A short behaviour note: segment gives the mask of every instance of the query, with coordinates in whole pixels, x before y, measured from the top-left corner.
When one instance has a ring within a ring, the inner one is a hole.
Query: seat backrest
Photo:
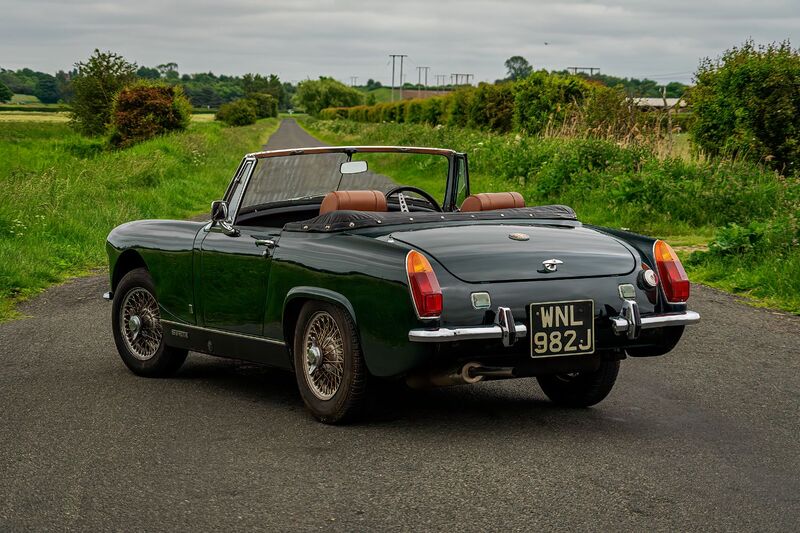
[[[320,215],[339,210],[352,210],[361,211],[384,212],[388,211],[386,198],[382,192],[374,190],[353,190],[351,191],[334,191],[327,194],[320,205]]]
[[[525,207],[525,201],[521,194],[517,192],[500,192],[496,193],[481,193],[471,195],[464,200],[460,208],[461,212],[470,212],[494,210],[498,209],[517,208]]]

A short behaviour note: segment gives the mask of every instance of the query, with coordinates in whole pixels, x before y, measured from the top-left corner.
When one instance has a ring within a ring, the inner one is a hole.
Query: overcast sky
[[[141,0],[131,1],[49,0],[0,0],[0,67],[15,69],[25,66],[48,72],[69,68],[75,61],[86,58],[96,48],[112,50],[141,65],[153,66],[170,61],[178,63],[181,73],[208,71],[231,74],[251,72],[275,73],[288,82],[327,74],[349,83],[350,76],[358,76],[361,84],[369,77],[388,83],[391,76],[390,52],[408,54],[405,69],[406,81],[417,82],[416,66],[430,66],[429,82],[435,82],[434,74],[473,73],[476,81],[492,81],[505,75],[504,60],[513,55],[524,55],[536,68],[559,69],[571,66],[599,67],[606,74],[652,78],[658,81],[689,81],[700,57],[716,55],[750,37],[759,42],[789,39],[796,48],[800,43],[800,0],[719,1],[697,0],[565,0],[444,1],[430,0],[283,0]]]

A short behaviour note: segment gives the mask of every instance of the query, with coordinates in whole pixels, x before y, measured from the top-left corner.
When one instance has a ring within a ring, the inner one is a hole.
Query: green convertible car
[[[623,231],[583,225],[568,206],[525,207],[523,196],[515,192],[471,194],[466,154],[444,149],[393,147],[325,147],[250,153],[242,161],[222,200],[213,202],[208,222],[150,220],[131,222],[115,228],[107,239],[110,273],[113,335],[123,362],[138,376],[165,376],[175,373],[191,351],[263,363],[293,371],[304,403],[318,420],[332,424],[353,418],[365,404],[368,391],[380,379],[404,380],[411,386],[438,386],[534,376],[549,399],[567,406],[590,406],[604,399],[614,385],[621,359],[662,355],[674,348],[687,325],[697,322],[700,315],[687,309],[690,284],[677,256],[666,242]]]

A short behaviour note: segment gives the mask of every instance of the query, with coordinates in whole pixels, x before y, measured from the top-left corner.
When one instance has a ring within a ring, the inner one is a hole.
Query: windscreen
[[[348,160],[347,154],[341,153],[294,155],[258,159],[240,207],[245,211],[249,208],[294,200],[311,199],[324,196],[331,191],[342,190],[375,190],[386,192],[399,185],[409,185],[421,188],[433,196],[441,204],[443,200],[447,182],[449,159],[441,155],[381,152],[377,153],[354,153],[351,161],[367,161],[368,171],[351,174],[341,174],[341,164]]]

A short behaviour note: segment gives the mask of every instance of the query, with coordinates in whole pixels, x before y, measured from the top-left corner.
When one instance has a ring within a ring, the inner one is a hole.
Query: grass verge
[[[103,140],[86,139],[73,132],[66,124],[50,122],[13,122],[0,127],[0,303],[0,322],[13,317],[15,304],[70,276],[82,274],[105,262],[104,241],[110,229],[125,221],[152,218],[185,218],[206,211],[211,201],[221,196],[242,155],[261,146],[278,125],[278,120],[268,119],[247,127],[229,128],[213,122],[193,122],[187,132],[164,136],[121,151],[108,151]]]
[[[438,146],[464,151],[470,155],[471,192],[517,190],[525,196],[527,204],[562,203],[574,207],[583,222],[626,229],[662,238],[678,246],[691,279],[744,296],[759,305],[765,305],[800,314],[800,178],[786,177],[745,161],[716,161],[693,159],[685,154],[665,158],[646,145],[621,145],[605,139],[528,137],[510,134],[502,135],[466,129],[405,124],[371,124],[348,121],[321,121],[308,118],[301,120],[302,125],[317,137],[332,144]]]

